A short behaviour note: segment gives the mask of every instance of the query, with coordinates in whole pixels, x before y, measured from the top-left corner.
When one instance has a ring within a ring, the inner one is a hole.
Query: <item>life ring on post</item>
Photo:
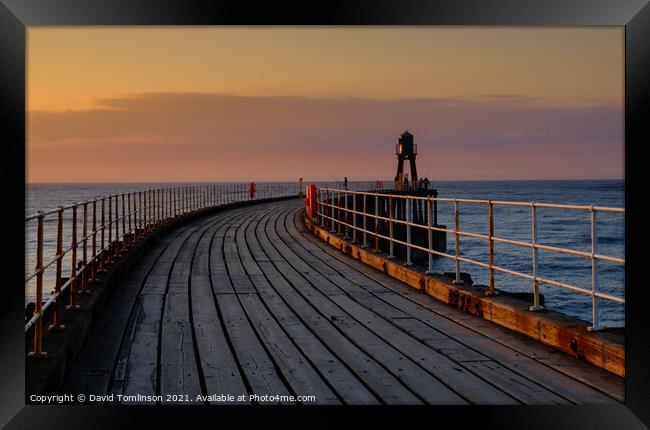
[[[253,182],[251,182],[249,188],[249,195],[250,199],[252,199],[254,198],[256,189],[255,188],[255,183]]]

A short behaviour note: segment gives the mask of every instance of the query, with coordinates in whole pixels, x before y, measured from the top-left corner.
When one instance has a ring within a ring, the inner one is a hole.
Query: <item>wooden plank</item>
[[[332,321],[326,318],[310,303],[294,290],[293,286],[285,279],[269,260],[257,262],[268,278],[274,290],[286,301],[288,305],[305,323],[321,341],[327,344],[329,349],[363,382],[365,386],[379,397],[386,404],[422,404],[421,400],[409,390],[392,374],[378,362],[356,345],[338,329],[333,325]]]
[[[292,395],[278,375],[273,363],[257,338],[240,304],[236,294],[223,294],[218,296],[218,305],[229,337],[237,359],[242,369],[253,394],[262,395]]]
[[[113,372],[110,390],[112,395],[122,394],[124,389],[124,382],[126,378],[128,359],[130,353],[131,347],[135,333],[136,324],[139,318],[141,307],[136,303],[130,319],[128,323],[117,359],[114,372]],[[139,302],[142,298],[139,294],[136,300]]]
[[[137,269],[128,272],[118,286],[94,325],[71,370],[64,383],[62,388],[65,392],[103,395],[107,395],[114,369],[120,370],[124,359],[120,360],[121,347],[123,334],[132,318],[138,293],[147,273],[157,261],[166,248],[168,243],[180,234],[181,230],[177,229],[168,234],[165,241],[159,240],[154,243],[149,251],[138,262]],[[131,341],[127,338],[127,344]]]
[[[164,294],[167,288],[168,278],[168,274],[164,275],[152,275],[147,277],[142,290],[142,294]],[[169,265],[166,269],[169,270]]]
[[[190,312],[190,295],[189,280],[196,249],[199,242],[211,228],[227,221],[237,214],[233,213],[223,217],[212,217],[189,235],[181,247],[173,264],[165,301],[165,306],[161,328],[160,353],[160,393],[164,396],[168,394],[176,395],[185,394],[194,399],[200,394],[204,394],[201,385],[201,369],[199,369],[194,347],[194,337],[192,316]]]
[[[191,292],[193,320],[197,347],[207,394],[231,394],[236,397],[248,393],[242,376],[239,371],[236,360],[231,350],[221,324],[212,293],[209,279],[204,276],[193,276],[191,278]]]
[[[505,368],[498,363],[491,361],[475,361],[466,363],[475,373],[480,375],[489,373],[492,380],[500,378],[503,379],[497,383],[503,389],[510,395],[518,399],[524,404],[531,405],[568,404],[566,400],[554,394],[535,383]]]
[[[256,331],[275,362],[277,367],[297,395],[314,395],[318,404],[341,404],[338,398],[331,390],[303,355],[296,347],[283,331],[261,302],[259,296],[255,294],[238,295],[243,308],[248,315]]]
[[[166,298],[161,332],[160,347],[160,394],[164,397],[169,394],[174,395],[186,394],[193,398],[202,393],[195,355],[188,308],[189,304],[189,298],[187,294],[170,294]]]
[[[356,377],[308,328],[287,305],[271,286],[258,265],[253,258],[252,253],[249,249],[250,243],[256,240],[254,236],[249,235],[267,212],[258,214],[252,219],[246,220],[237,233],[236,237],[239,253],[243,264],[260,298],[269,309],[275,319],[308,360],[344,402],[348,404],[379,404],[378,400]]]
[[[515,400],[493,385],[478,377],[460,364],[453,361],[399,329],[367,308],[351,299],[348,294],[328,295],[324,286],[328,288],[337,288],[342,292],[356,286],[348,281],[341,281],[342,277],[325,277],[315,272],[309,279],[316,289],[320,290],[349,315],[353,315],[356,320],[390,344],[435,377],[464,398],[474,403],[485,404],[516,404]],[[297,268],[304,267],[313,262],[317,263],[311,256],[304,253],[299,256],[284,243],[284,236],[279,232],[283,229],[270,230],[269,238],[282,254],[286,256],[293,267]],[[283,225],[283,215],[278,215],[276,222]],[[312,272],[321,271],[319,265]]]
[[[462,404],[467,403],[463,398],[447,387],[425,370],[409,357],[393,346],[385,339],[377,335],[360,323],[347,312],[334,304],[329,296],[311,284],[288,262],[273,262],[276,266],[303,297],[307,299],[324,317],[332,321],[338,329],[352,339],[356,345],[385,366],[392,373],[403,382],[415,393],[428,403],[437,404]],[[280,240],[274,233],[275,228],[274,223],[266,223],[267,238],[262,240],[262,245],[274,246]],[[295,262],[296,257],[278,248],[278,252]]]
[[[226,231],[229,227],[229,225],[221,225],[215,234],[212,240],[212,250],[209,263],[209,268],[212,287],[214,294],[234,294],[235,292],[229,277],[222,251],[225,234]]]
[[[267,310],[261,303],[255,288],[248,277],[240,259],[235,238],[237,230],[233,224],[225,235],[224,254],[230,277],[243,309],[262,342],[286,381],[297,395],[316,395],[319,403],[332,404],[339,403],[338,399],[293,344]],[[245,290],[254,294],[243,294]],[[244,220],[240,219],[240,223]]]
[[[187,226],[181,230],[174,240],[169,242],[165,250],[152,268],[150,276],[152,280],[147,279],[141,293],[136,313],[137,317],[130,343],[125,344],[124,348],[129,352],[121,360],[126,361],[123,381],[119,385],[123,386],[123,395],[155,395],[157,390],[158,354],[158,348],[163,348],[162,339],[158,336],[161,330],[163,309],[167,284],[167,277],[171,270],[176,257],[189,237],[196,231],[207,226],[215,220],[204,219]]]
[[[214,237],[219,231],[224,232],[227,225],[225,221],[211,227],[201,239],[197,245],[193,261],[190,280],[191,286],[191,300],[193,320],[196,343],[202,369],[203,378],[207,394],[232,394],[236,399],[239,395],[247,394],[247,388],[223,329],[217,308],[210,279],[210,246]],[[246,401],[238,404],[246,404],[251,402]]]
[[[141,295],[138,302],[137,319],[136,326],[130,346],[123,386],[123,395],[156,395],[156,376],[158,348],[158,341],[163,301],[163,295],[157,294],[150,295]]]

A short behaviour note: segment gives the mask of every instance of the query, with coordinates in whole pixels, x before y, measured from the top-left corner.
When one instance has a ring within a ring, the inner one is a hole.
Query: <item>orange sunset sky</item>
[[[332,180],[348,176],[349,180],[390,179],[395,175],[394,143],[406,127],[413,133],[419,150],[418,169],[432,180],[459,179],[594,179],[623,177],[624,32],[622,27],[557,28],[471,27],[29,27],[27,42],[27,88],[28,132],[26,153],[28,182],[151,182],[264,180]]]

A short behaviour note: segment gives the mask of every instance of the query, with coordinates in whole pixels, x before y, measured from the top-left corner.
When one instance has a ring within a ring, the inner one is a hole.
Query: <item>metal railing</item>
[[[539,284],[543,283],[592,297],[592,324],[588,330],[595,331],[600,329],[598,299],[624,304],[624,298],[599,291],[598,261],[606,261],[625,265],[625,259],[598,253],[597,214],[601,212],[624,213],[624,208],[554,204],[454,198],[426,197],[391,193],[390,191],[361,192],[335,188],[319,187],[317,191],[317,204],[319,220],[322,227],[357,242],[357,233],[362,234],[361,246],[369,248],[368,235],[375,237],[374,251],[379,253],[379,240],[383,239],[389,242],[388,258],[394,258],[394,243],[406,247],[406,265],[412,265],[412,249],[428,253],[428,274],[433,274],[433,255],[455,260],[455,283],[462,284],[460,264],[465,263],[488,269],[489,277],[487,295],[497,295],[494,279],[495,271],[508,274],[531,281],[533,297],[532,311],[542,310],[539,295]],[[537,211],[540,207],[580,211],[587,211],[590,215],[591,252],[588,252],[538,243],[538,222]],[[591,290],[539,276],[538,250],[584,257],[591,260]],[[530,242],[494,236],[494,206],[504,206],[530,208]],[[531,249],[532,274],[529,274],[495,265],[495,242]],[[487,234],[460,230],[460,203],[465,204],[483,205],[487,207]],[[461,236],[487,241],[487,263],[461,256],[460,245]],[[440,202],[454,203],[454,228],[439,226],[432,219],[436,212],[433,206]],[[432,236],[435,231],[453,235],[454,240],[453,255],[434,249]],[[414,201],[426,206],[426,224],[413,223],[413,207]],[[427,247],[419,245],[412,241],[412,228],[424,229],[427,234]],[[406,230],[405,241],[395,237],[394,230],[396,225],[404,225]],[[400,217],[395,217],[395,201],[401,201],[405,208]],[[381,234],[379,227],[382,222],[388,234]],[[352,229],[352,238],[348,234],[348,229]],[[372,227],[368,225],[368,219],[372,220]]]
[[[251,200],[297,195],[301,191],[299,182],[284,184],[256,184],[254,195],[250,195],[250,183],[221,184],[152,189],[109,195],[86,201],[58,207],[49,211],[41,210],[25,218],[26,228],[31,221],[36,223],[35,269],[25,277],[25,290],[31,282],[35,281],[35,303],[33,315],[25,324],[25,334],[33,327],[33,350],[28,354],[36,358],[47,356],[42,347],[44,316],[46,310],[53,305],[50,330],[62,330],[63,293],[68,290],[67,310],[79,309],[77,293],[89,293],[88,283],[96,280],[98,273],[106,271],[108,265],[134,244],[155,230],[176,219],[222,205]],[[43,262],[44,240],[44,227],[47,217],[56,217],[56,253],[54,258],[47,262]],[[44,302],[44,273],[54,265],[53,291]],[[63,263],[66,256],[70,257],[70,272],[67,280],[63,276]],[[65,215],[71,215],[69,222],[63,228]],[[70,237],[69,245],[64,249],[64,237]]]

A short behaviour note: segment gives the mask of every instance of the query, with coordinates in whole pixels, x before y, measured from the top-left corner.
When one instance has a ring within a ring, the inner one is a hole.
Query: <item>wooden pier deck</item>
[[[147,395],[187,395],[192,404],[197,404],[197,395],[238,394],[316,396],[309,404],[572,404],[620,402],[623,398],[623,378],[491,323],[452,308],[350,258],[312,235],[302,224],[302,200],[292,200],[243,207],[211,215],[175,229],[158,241],[119,285],[102,312],[75,361],[61,391],[65,393]]]

